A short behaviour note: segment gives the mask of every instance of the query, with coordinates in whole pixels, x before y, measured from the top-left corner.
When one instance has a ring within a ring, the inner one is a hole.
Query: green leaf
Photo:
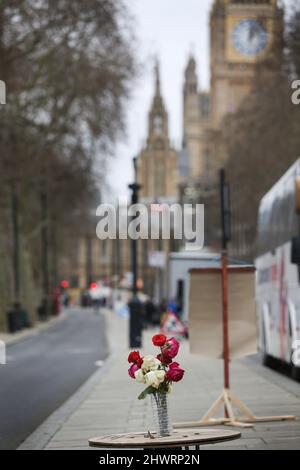
[[[139,400],[145,399],[147,396],[148,395],[152,394],[156,392],[158,391],[154,388],[155,387],[150,386],[146,388],[138,397]]]
[[[168,391],[168,383],[163,382],[163,383],[160,384],[158,391],[161,393],[167,393]]]

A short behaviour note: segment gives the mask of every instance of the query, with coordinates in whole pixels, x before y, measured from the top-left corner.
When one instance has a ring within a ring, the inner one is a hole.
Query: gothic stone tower
[[[272,52],[277,40],[282,37],[283,25],[283,10],[278,7],[277,0],[215,0],[211,13],[210,23],[211,39],[211,94],[212,124],[217,129],[226,113],[234,112],[250,91],[254,75],[254,65]]]
[[[283,32],[283,12],[276,0],[214,0],[210,18],[211,48],[210,52],[211,72],[211,88],[209,93],[199,90],[195,58],[190,56],[185,72],[185,78],[183,92],[183,134],[189,156],[189,181],[202,183],[214,179],[214,175],[226,156],[218,143],[218,136],[222,121],[226,114],[235,112],[243,100],[250,91],[253,83],[256,63],[271,55],[280,44]]]
[[[185,78],[183,90],[183,134],[189,156],[189,179],[196,181],[205,173],[209,156],[209,151],[207,147],[207,135],[210,125],[210,98],[208,92],[199,91],[198,86],[198,78],[196,72],[196,63],[195,59],[191,54],[185,72]]]
[[[146,199],[150,202],[166,200],[175,201],[177,198],[177,183],[178,179],[177,170],[177,153],[172,147],[170,143],[168,125],[168,116],[161,93],[160,84],[159,67],[157,63],[155,70],[155,92],[148,118],[148,135],[146,145],[139,155],[138,162],[138,182],[142,185],[141,194],[141,200]]]
[[[152,103],[148,117],[148,134],[146,144],[138,156],[138,181],[141,185],[140,198],[140,202],[146,204],[152,210],[152,203],[164,203],[171,204],[177,202],[178,198],[178,186],[177,153],[171,145],[169,137],[168,120],[168,115],[161,92],[159,66],[157,62],[155,69],[155,91]],[[157,268],[150,266],[149,259],[149,255],[156,251],[164,253],[166,260],[169,252],[175,249],[174,241],[171,236],[171,240],[161,239],[155,240],[149,239],[140,241],[138,249],[139,271],[143,279],[144,291],[150,294],[158,301],[166,294],[167,284],[167,272],[165,268]]]

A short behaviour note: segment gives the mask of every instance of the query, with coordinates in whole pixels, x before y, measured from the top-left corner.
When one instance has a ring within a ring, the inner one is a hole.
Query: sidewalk
[[[31,448],[88,450],[88,438],[103,434],[133,431],[145,431],[149,429],[151,421],[151,413],[150,400],[139,401],[137,397],[143,386],[130,379],[127,374],[127,337],[127,319],[119,318],[112,312],[107,312],[108,328],[108,336],[112,341],[112,355],[101,374],[97,372],[95,377],[91,379],[88,390],[79,392],[75,408],[69,404],[69,414],[64,416],[63,410],[58,410],[56,417],[52,419],[52,429],[48,422],[48,441],[42,445],[38,443],[40,437],[44,432],[47,423],[38,429],[20,448],[27,449]],[[300,418],[300,384],[263,367],[251,358],[231,364],[232,389],[252,410],[256,415],[293,414]],[[199,419],[217,397],[222,389],[222,362],[191,356],[188,351],[188,341],[183,341],[178,360],[186,370],[186,374],[182,382],[175,384],[171,396],[172,420],[177,421]],[[205,449],[300,449],[300,421],[286,422],[260,423],[249,429],[242,429],[242,439],[221,445],[200,447]],[[154,351],[151,341],[152,332],[145,332],[144,337],[144,348],[147,353]],[[63,422],[59,421],[63,415]]]

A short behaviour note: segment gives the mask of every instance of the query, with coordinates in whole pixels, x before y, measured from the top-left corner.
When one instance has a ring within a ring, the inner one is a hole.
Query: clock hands
[[[257,36],[260,32],[256,24],[250,24],[248,27],[248,38],[251,43],[253,39],[257,37]]]
[[[253,19],[249,19],[247,20],[243,20],[238,23],[233,33],[233,38],[234,44],[237,50],[246,55],[253,56],[258,54],[262,50],[266,47],[267,41],[267,33],[263,25],[259,22]]]

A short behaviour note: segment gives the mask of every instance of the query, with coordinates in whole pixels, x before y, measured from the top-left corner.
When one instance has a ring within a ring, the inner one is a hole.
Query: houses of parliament
[[[226,156],[219,142],[218,136],[225,116],[238,110],[240,105],[250,92],[253,83],[256,63],[265,58],[271,52],[274,41],[283,33],[283,10],[276,0],[214,0],[210,15],[210,90],[206,91],[199,89],[199,78],[197,74],[197,57],[189,56],[184,74],[182,94],[183,110],[182,149],[176,149],[172,147],[169,134],[167,105],[162,94],[160,82],[160,66],[156,63],[154,77],[154,94],[148,117],[148,133],[145,145],[141,150],[137,159],[137,179],[141,186],[140,201],[149,204],[157,203],[192,202],[202,203],[206,193],[216,184],[219,169],[223,166]],[[80,284],[84,285],[86,277],[86,253],[88,248],[92,254],[93,276],[98,278],[117,275],[121,277],[130,270],[130,242],[125,240],[101,242],[93,239],[92,248],[83,243],[80,252]],[[139,271],[146,291],[153,292],[157,269],[149,265],[149,253],[155,251],[163,251],[167,257],[169,252],[179,249],[171,240],[142,240],[139,244]],[[162,270],[158,269],[160,277],[155,283],[161,286],[164,282]],[[206,244],[211,245],[210,240],[206,238]]]

